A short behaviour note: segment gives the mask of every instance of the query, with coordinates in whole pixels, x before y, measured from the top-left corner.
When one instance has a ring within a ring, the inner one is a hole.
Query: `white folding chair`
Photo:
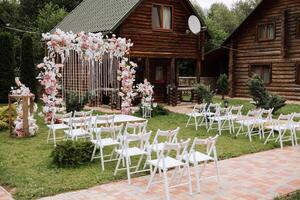
[[[156,134],[153,140],[153,142],[151,146],[150,147],[151,151],[156,152],[158,157],[160,152],[162,151],[166,142],[169,143],[177,143],[177,136],[179,132],[180,128],[181,127],[179,127],[174,130],[163,131],[159,129],[158,129]]]
[[[294,126],[293,122],[294,114],[289,114],[287,115],[281,114],[278,118],[277,120],[273,120],[272,123],[272,125],[266,126],[265,127],[266,129],[271,130],[269,134],[264,143],[265,144],[266,144],[271,140],[275,140],[275,142],[279,142],[280,143],[280,147],[283,148],[283,142],[287,142],[290,141],[294,147],[294,137],[295,139],[294,132]],[[275,131],[279,134],[277,138],[273,139],[270,139],[271,136],[273,136]],[[290,134],[291,135],[286,136],[286,135],[289,130]]]
[[[188,113],[186,114],[189,118],[186,124],[186,128],[190,125],[195,125],[196,130],[198,130],[198,128],[200,125],[201,127],[204,121],[207,128],[208,125],[207,120],[207,118],[205,116],[204,111],[205,113],[207,104],[205,103],[203,104],[199,104],[195,105],[191,113]],[[194,122],[192,123],[190,123],[193,118]]]
[[[241,118],[242,114],[243,105],[239,106],[231,106],[231,109],[230,109],[228,118],[231,122],[232,132],[235,133],[235,121],[236,121]]]
[[[217,110],[221,107],[221,103],[214,103],[216,104],[211,103],[210,104],[205,107],[207,107],[205,112],[204,113],[205,117],[211,117],[215,115]]]
[[[217,155],[216,144],[218,138],[217,134],[214,138],[210,137],[206,139],[201,139],[195,138],[191,147],[188,157],[185,157],[185,160],[193,165],[195,170],[197,189],[198,194],[200,191],[200,182],[203,180],[214,178],[216,177],[218,181],[219,185],[220,183],[220,174],[218,164],[218,159]],[[213,176],[202,178],[201,177],[205,169],[207,162],[211,162],[209,161],[213,161],[214,163],[217,176]],[[197,151],[197,146],[206,146],[206,152],[204,153]],[[200,170],[200,164],[204,162],[204,166],[202,170]]]
[[[272,123],[273,119],[272,116],[273,118],[273,112],[274,108],[270,109],[262,109],[261,114],[261,121],[262,125],[261,123],[262,138],[265,138],[265,134],[266,130],[265,129],[265,125],[270,125]]]
[[[80,138],[85,138],[83,139],[90,138],[91,140],[93,139],[92,130],[92,126],[91,117],[83,117],[79,118],[75,118],[77,119],[71,118],[69,129],[64,131],[66,136],[66,139],[76,140],[76,141]]]
[[[46,126],[49,128],[47,139],[47,144],[49,141],[53,141],[55,147],[56,145],[56,141],[59,140],[65,139],[65,137],[56,137],[56,131],[58,130],[62,130],[69,129],[70,121],[72,117],[72,113],[68,113],[62,116],[62,119],[68,119],[69,122],[67,124],[63,123],[55,124],[58,117],[59,116],[55,114],[57,113],[54,113],[51,120],[51,124]]]
[[[237,136],[244,134],[249,137],[250,142],[252,142],[252,136],[257,135],[259,135],[260,139],[262,139],[262,110],[260,109],[258,110],[252,110],[248,112],[247,116],[242,116],[241,119],[237,120],[236,123],[240,124],[239,130],[238,131],[236,135]],[[241,132],[243,129],[245,125],[247,128],[247,132]],[[257,131],[255,130],[256,128],[257,130]]]
[[[188,185],[189,193],[192,194],[192,186],[190,170],[188,162],[184,162],[183,160],[185,156],[189,156],[187,150],[190,139],[186,140],[186,141],[178,143],[165,143],[162,151],[157,159],[147,161],[148,166],[150,164],[151,174],[146,191],[148,191],[152,185],[157,171],[163,171],[163,178],[166,200],[170,200],[169,189],[174,188],[185,185]],[[172,169],[175,168],[171,177],[170,182],[167,174],[168,170]],[[185,174],[187,175],[187,182],[182,182],[182,179]],[[173,151],[176,152],[175,156],[171,156]],[[178,176],[176,180],[176,176]]]
[[[221,135],[223,130],[229,130],[231,135],[232,133],[232,128],[231,126],[232,124],[230,116],[230,108],[226,108],[216,107],[216,110],[213,116],[208,117],[209,121],[209,127],[207,131],[208,132],[209,132],[213,129],[217,129],[218,130],[218,134]],[[215,123],[217,124],[217,128],[214,128],[213,125]]]
[[[300,113],[294,113],[293,121],[294,137],[295,145],[298,145],[298,139],[300,139],[300,138],[297,137],[297,133],[300,129]]]
[[[96,134],[96,139],[91,141],[94,145],[94,149],[92,154],[91,161],[92,161],[97,158],[100,158],[102,170],[103,172],[105,168],[104,164],[105,162],[109,162],[117,160],[117,159],[113,157],[115,152],[116,148],[120,146],[120,142],[118,140],[119,134],[120,136],[123,129],[123,124],[122,124],[118,126],[108,127],[103,127],[95,128],[94,130]],[[114,147],[110,154],[108,154],[104,155],[104,148],[106,147]],[[95,155],[98,148],[99,150],[99,155],[97,156]],[[108,159],[104,159],[108,157],[110,158]]]
[[[131,174],[134,174],[149,171],[149,169],[140,169],[141,164],[144,157],[145,155],[149,160],[149,141],[151,136],[151,132],[147,132],[149,133],[140,134],[138,135],[125,133],[124,141],[121,143],[122,145],[121,149],[118,149],[114,151],[118,154],[118,160],[114,173],[115,176],[119,170],[126,170],[127,172],[128,184],[131,184]],[[131,166],[132,164],[132,158],[134,157],[140,157],[136,166]],[[120,168],[120,165],[121,161],[125,161],[125,168]],[[130,170],[134,168],[134,172]]]
[[[86,115],[84,111],[74,111],[72,121],[72,125],[74,128],[78,128],[78,127],[82,126],[82,119],[84,119]]]

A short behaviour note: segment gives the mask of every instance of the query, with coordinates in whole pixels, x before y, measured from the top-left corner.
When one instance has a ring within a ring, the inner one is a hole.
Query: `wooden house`
[[[290,100],[300,100],[300,0],[263,0],[247,18],[227,39],[224,43],[225,49],[229,49],[228,54],[228,71],[230,82],[230,95],[238,97],[248,97],[248,89],[246,84],[248,80],[254,73],[260,76],[269,90],[273,93],[281,95]]]
[[[194,35],[189,31],[188,22],[189,15],[197,15],[204,26],[204,23],[198,15],[193,6],[189,0],[85,0],[77,7],[61,22],[54,29],[59,28],[64,31],[70,31],[77,32],[81,31],[90,32],[101,32],[105,34],[115,34],[118,36],[131,39],[134,45],[130,53],[130,60],[134,61],[138,64],[136,80],[141,83],[146,77],[154,86],[154,92],[156,101],[172,102],[175,105],[177,101],[177,90],[181,82],[199,82],[204,55],[204,44],[207,33],[202,31],[199,35]],[[187,77],[187,81],[182,81],[180,77]]]

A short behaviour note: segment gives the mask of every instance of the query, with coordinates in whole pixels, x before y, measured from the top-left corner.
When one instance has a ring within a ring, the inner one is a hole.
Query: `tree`
[[[269,93],[265,87],[263,82],[259,76],[257,75],[255,75],[251,78],[250,78],[247,84],[248,84],[250,94],[255,102],[257,107],[263,108],[265,109],[269,109],[273,108],[273,113],[280,109],[281,107],[285,106],[285,102],[286,100],[284,98],[277,95],[269,94]]]
[[[14,57],[13,42],[13,38],[10,33],[5,32],[1,32],[3,33],[0,33],[0,103],[7,103],[8,97],[9,91],[10,93],[10,89],[14,84],[14,70],[15,62]]]
[[[33,42],[32,38],[30,34],[24,34],[22,39],[21,48],[21,61],[20,72],[20,76],[22,83],[26,85],[30,89],[33,94],[37,94],[37,86],[36,75],[36,71],[34,63],[33,48]]]
[[[37,18],[37,25],[40,32],[47,32],[54,28],[56,24],[57,24],[64,19],[63,18],[67,15],[67,11],[66,13],[65,9],[61,8],[57,5],[50,2],[51,3],[46,4],[41,10],[40,8]]]
[[[226,99],[225,98],[225,94],[228,92],[229,86],[228,78],[226,74],[221,74],[218,79],[217,82],[217,88],[220,93],[221,91],[222,96],[222,100]]]

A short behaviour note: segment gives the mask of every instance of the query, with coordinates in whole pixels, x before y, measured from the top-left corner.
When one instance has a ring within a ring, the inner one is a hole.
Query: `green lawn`
[[[20,139],[10,138],[8,131],[4,131],[0,132],[0,185],[8,186],[12,188],[16,188],[14,195],[15,199],[35,199],[39,197],[52,195],[63,192],[91,187],[96,185],[126,178],[125,172],[120,173],[114,178],[113,171],[116,163],[107,163],[105,172],[100,171],[99,160],[76,169],[60,169],[52,165],[50,155],[54,146],[50,144],[46,144],[47,130],[43,122],[43,118],[37,117],[40,128],[39,133],[36,137],[24,139]],[[263,145],[263,141],[261,141],[256,137],[251,144],[247,137],[241,136],[237,138],[225,132],[219,139],[217,146],[220,159],[225,159],[242,155],[266,150],[278,147],[278,144],[273,144]],[[184,128],[187,120],[186,116],[179,114],[172,113],[167,116],[156,117],[149,120],[149,130],[155,131],[159,128],[163,130],[173,129],[180,126],[181,130],[179,136],[181,138],[190,138],[199,137],[204,138],[216,134],[216,132],[206,133],[205,128],[195,132],[194,127]],[[249,109],[254,108],[247,101],[239,100],[230,100],[230,105],[237,104],[245,104],[244,114]],[[300,111],[300,106],[292,105],[288,105],[279,112],[287,113]],[[219,101],[217,98],[215,101]]]

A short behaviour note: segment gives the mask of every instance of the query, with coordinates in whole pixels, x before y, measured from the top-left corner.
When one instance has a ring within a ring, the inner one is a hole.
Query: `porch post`
[[[235,86],[234,82],[235,78],[234,68],[235,62],[235,53],[233,49],[235,48],[235,42],[233,41],[231,41],[229,53],[228,75],[229,75],[228,82],[229,80],[229,95],[230,97],[234,97],[235,95]]]
[[[176,68],[175,64],[176,66],[175,58],[172,58],[171,61],[170,79],[171,87],[170,94],[168,95],[171,95],[171,102],[172,106],[177,106],[177,95],[176,78]]]
[[[145,79],[146,77],[149,82],[150,76],[150,62],[149,57],[146,57],[145,60]]]

